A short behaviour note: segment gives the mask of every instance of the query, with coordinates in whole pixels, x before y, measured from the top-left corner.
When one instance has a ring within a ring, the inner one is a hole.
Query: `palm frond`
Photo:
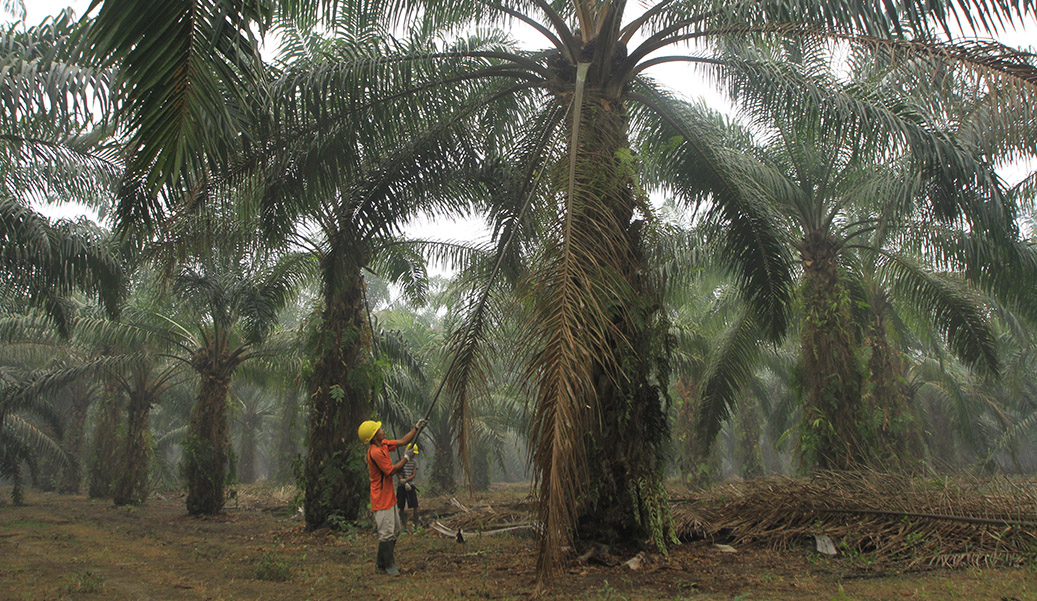
[[[963,362],[986,373],[997,374],[1000,370],[996,340],[986,316],[988,312],[980,297],[961,281],[948,276],[933,273],[924,269],[917,263],[901,255],[887,254],[886,268],[889,272],[888,279],[897,293],[931,316],[946,338],[948,343]]]
[[[648,84],[639,81],[638,94],[631,97],[645,105],[640,117],[645,123],[644,150],[657,165],[659,180],[676,191],[683,202],[692,203],[708,198],[710,202],[709,217],[717,226],[721,248],[719,253],[735,276],[747,300],[758,316],[759,323],[767,324],[769,337],[776,340],[785,329],[791,304],[792,274],[791,258],[779,222],[762,190],[752,188],[751,183],[765,177],[771,183],[770,190],[779,190],[785,185],[752,162],[743,160],[744,155],[725,152],[716,117],[704,112],[702,108],[680,103]]]
[[[760,328],[746,315],[738,315],[721,336],[711,352],[699,385],[700,396],[696,413],[700,441],[709,445],[718,434],[723,423],[731,414],[735,407],[738,393],[750,381],[760,350]],[[693,449],[692,452],[703,453],[708,449]]]

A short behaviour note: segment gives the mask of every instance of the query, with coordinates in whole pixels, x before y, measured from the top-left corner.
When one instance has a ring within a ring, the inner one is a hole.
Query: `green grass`
[[[291,580],[293,576],[293,570],[286,560],[274,554],[267,553],[253,561],[253,577],[257,580],[273,582],[285,582]]]
[[[99,593],[104,591],[104,578],[101,574],[87,570],[83,570],[70,575],[62,587],[62,591],[66,593],[73,594],[79,593],[84,594]]]

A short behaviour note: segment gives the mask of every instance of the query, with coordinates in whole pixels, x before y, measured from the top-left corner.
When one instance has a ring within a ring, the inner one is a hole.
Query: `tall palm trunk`
[[[878,455],[876,459],[879,466],[888,467],[902,466],[914,459],[920,458],[921,442],[908,402],[905,365],[900,353],[890,343],[884,311],[885,299],[877,299],[878,310],[874,311],[866,333],[865,346],[868,351],[867,373],[868,377],[864,401],[864,406],[871,418],[869,423],[874,433]]]
[[[372,391],[378,377],[372,358],[372,335],[367,321],[362,274],[363,261],[360,253],[341,250],[327,254],[324,260],[324,307],[313,373],[309,427],[309,446],[303,474],[304,506],[307,527],[313,529],[340,522],[356,520],[369,504],[368,473],[364,458],[364,447],[356,437],[357,427],[370,416]]]
[[[455,458],[450,429],[447,420],[443,419],[433,420],[428,432],[432,436],[435,447],[435,453],[432,459],[430,471],[430,482],[437,494],[452,492],[456,489]]]
[[[675,430],[677,434],[676,445],[683,450],[679,467],[685,483],[693,489],[704,489],[715,483],[719,476],[719,456],[714,439],[707,440],[698,426],[698,407],[699,389],[697,383],[687,379],[679,379],[674,387],[679,399],[679,406],[676,419],[677,423]]]
[[[665,346],[661,326],[660,288],[648,268],[643,250],[647,200],[635,182],[636,165],[627,138],[628,116],[620,99],[601,97],[592,78],[582,105],[577,147],[569,149],[576,154],[574,193],[570,202],[571,240],[593,241],[595,246],[579,266],[589,274],[589,286],[601,287],[596,290],[585,289],[582,293],[595,299],[596,309],[589,302],[580,309],[584,323],[600,320],[607,321],[600,337],[590,341],[590,386],[584,404],[593,408],[593,417],[585,422],[589,428],[581,433],[586,456],[586,488],[578,497],[576,537],[580,539],[626,543],[650,540],[663,550],[671,529],[662,482],[668,427],[662,396],[655,379],[665,367]]]
[[[104,394],[97,422],[93,431],[92,454],[90,465],[89,497],[95,499],[111,498],[119,467],[119,446],[118,433],[122,422],[123,398],[119,389],[111,377],[106,377],[104,383]]]
[[[871,445],[858,427],[864,417],[862,410],[862,368],[856,352],[858,345],[852,317],[851,299],[841,275],[837,259],[838,243],[824,232],[810,232],[803,240],[801,254],[804,269],[803,300],[805,316],[802,330],[800,374],[804,398],[803,420],[801,429],[800,452],[803,467],[816,467],[822,469],[846,469],[865,463]]]
[[[257,433],[258,422],[259,420],[257,416],[247,415],[243,421],[237,472],[239,482],[246,484],[253,483],[256,479]]]
[[[274,468],[274,477],[277,482],[286,482],[292,479],[296,459],[299,454],[299,450],[297,441],[299,413],[299,402],[297,390],[294,386],[289,386],[282,395],[282,405],[276,455],[276,464]]]
[[[140,392],[131,396],[127,408],[127,424],[120,465],[121,471],[113,489],[113,500],[116,505],[141,505],[146,501],[148,494],[149,465],[152,452],[150,441],[149,414],[154,400],[148,392]]]
[[[82,477],[83,448],[85,437],[85,428],[88,409],[94,398],[92,390],[77,391],[73,397],[63,438],[63,444],[68,454],[69,464],[63,470],[59,490],[66,494],[79,494]]]
[[[187,435],[184,445],[184,475],[189,489],[186,502],[188,513],[192,515],[209,515],[218,513],[224,505],[224,487],[229,459],[228,396],[234,370],[237,364],[211,348],[198,349],[193,359],[193,365],[201,380],[197,397],[191,412]]]

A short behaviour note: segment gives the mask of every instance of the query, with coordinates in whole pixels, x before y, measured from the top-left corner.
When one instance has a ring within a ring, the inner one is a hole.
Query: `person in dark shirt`
[[[411,507],[413,515],[413,527],[417,528],[419,524],[418,519],[418,506],[417,487],[414,481],[418,474],[418,461],[419,449],[415,442],[407,446],[407,450],[411,451],[412,459],[405,463],[401,471],[397,476],[398,482],[396,490],[397,504],[404,530],[408,522],[406,509]]]

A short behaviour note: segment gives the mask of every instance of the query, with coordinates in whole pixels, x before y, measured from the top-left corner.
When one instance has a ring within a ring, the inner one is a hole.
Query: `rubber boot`
[[[385,561],[387,554],[388,541],[380,541],[378,547],[376,562],[376,573],[386,573],[386,565]]]
[[[396,567],[394,557],[394,549],[396,544],[396,540],[386,542],[387,548],[386,555],[384,560],[385,566],[385,574],[392,576],[399,576],[401,571]]]

